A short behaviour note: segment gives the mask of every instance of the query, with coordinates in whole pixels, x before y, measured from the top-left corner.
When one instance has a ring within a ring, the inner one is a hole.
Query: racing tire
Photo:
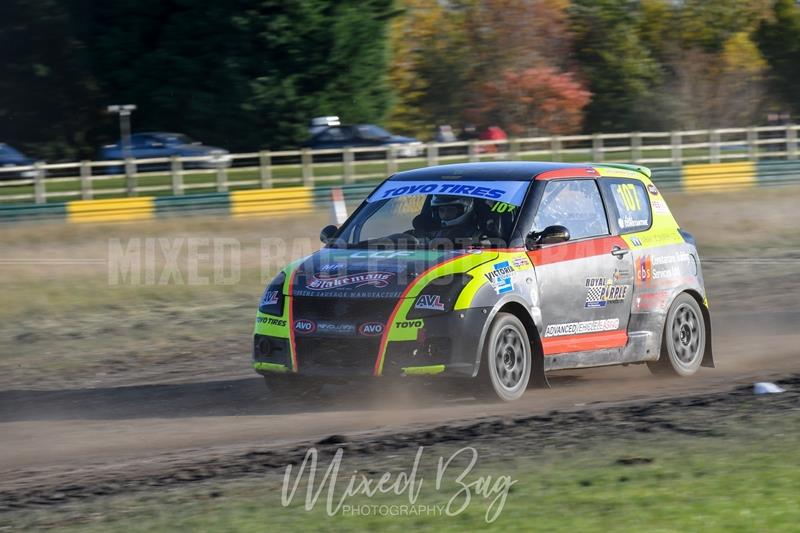
[[[479,384],[479,396],[483,399],[497,399],[508,402],[520,399],[527,388],[531,373],[532,363],[532,349],[526,329],[520,320],[512,314],[501,312],[496,315],[491,325],[482,349],[482,359],[478,376]]]
[[[654,375],[680,376],[684,377],[692,375],[697,372],[702,362],[705,350],[706,332],[703,314],[697,301],[685,292],[675,298],[667,314],[664,326],[660,355],[658,361],[648,361],[647,366]]]
[[[318,398],[324,385],[322,381],[304,376],[288,375],[283,375],[278,374],[265,376],[264,377],[265,384],[270,395],[282,399],[314,399]]]

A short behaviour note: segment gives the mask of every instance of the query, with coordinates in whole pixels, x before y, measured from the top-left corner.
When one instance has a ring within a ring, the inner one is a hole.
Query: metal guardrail
[[[350,148],[339,150],[313,150],[265,151],[236,154],[221,159],[217,156],[179,157],[110,161],[89,161],[49,164],[42,162],[23,167],[0,167],[0,204],[31,202],[38,204],[100,198],[151,196],[179,196],[197,193],[218,193],[246,189],[265,189],[292,186],[311,187],[374,181],[401,170],[446,163],[520,159],[573,162],[625,162],[657,167],[677,167],[693,163],[719,163],[741,161],[763,162],[798,159],[798,125],[667,132],[646,132],[518,138],[500,141],[479,141],[417,144],[413,148],[414,156],[409,157],[409,146]]]

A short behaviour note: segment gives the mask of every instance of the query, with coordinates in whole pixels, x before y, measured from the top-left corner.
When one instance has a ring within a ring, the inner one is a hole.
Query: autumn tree
[[[564,134],[579,131],[582,125],[583,111],[590,99],[590,93],[569,73],[561,72],[552,67],[534,67],[519,71],[512,69],[505,70],[498,78],[486,82],[482,91],[484,108],[480,109],[478,115],[484,118],[484,122],[501,124],[513,135],[520,136],[539,133]]]
[[[581,105],[576,109],[559,108],[559,105],[574,105],[582,100],[574,97],[585,92],[581,78],[573,73],[575,62],[571,59],[565,0],[455,0],[448,3],[406,0],[401,3],[404,15],[394,23],[392,30],[393,59],[390,76],[396,89],[396,102],[390,125],[423,133],[431,132],[436,124],[462,125],[470,122],[480,126],[497,125],[515,132],[553,129],[553,121],[546,116],[570,117],[559,129],[573,131],[580,126]],[[544,77],[539,82],[530,78],[537,73]],[[513,80],[526,85],[512,88]],[[559,90],[568,91],[563,96],[554,95]]]
[[[468,93],[468,77],[470,69],[470,50],[465,38],[463,22],[464,8],[455,2],[447,6],[441,3],[424,0],[402,0],[398,5],[401,15],[394,19],[391,26],[390,48],[393,54],[389,69],[389,77],[394,93],[394,106],[387,123],[391,128],[423,137],[429,136],[436,124],[457,121],[465,104],[465,98]]]

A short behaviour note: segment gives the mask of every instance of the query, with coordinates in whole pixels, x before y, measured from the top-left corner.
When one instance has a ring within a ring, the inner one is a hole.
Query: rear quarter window
[[[608,180],[601,180],[601,187],[612,208],[612,215],[621,234],[636,232],[648,229],[652,223],[652,214],[648,194],[643,184],[637,180],[627,179],[612,179]]]

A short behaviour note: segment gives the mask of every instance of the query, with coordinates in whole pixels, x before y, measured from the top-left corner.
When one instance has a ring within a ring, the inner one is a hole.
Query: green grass
[[[800,520],[800,470],[796,466],[800,460],[800,414],[796,411],[771,415],[753,423],[742,417],[717,429],[717,436],[695,437],[663,432],[659,438],[620,434],[616,439],[586,439],[582,444],[541,450],[508,460],[495,457],[515,457],[514,450],[491,450],[491,441],[479,454],[492,454],[493,459],[478,462],[478,467],[464,479],[468,483],[482,476],[510,475],[515,481],[504,507],[494,524],[486,524],[487,500],[475,494],[465,512],[452,516],[330,516],[324,510],[324,494],[313,511],[302,508],[302,484],[292,505],[283,508],[280,497],[282,471],[271,475],[237,481],[204,482],[191,486],[96,500],[87,504],[76,504],[54,511],[29,511],[15,521],[15,526],[64,526],[62,531],[109,532],[192,531],[260,532],[265,531],[476,531],[480,530],[597,532],[620,531],[792,531]],[[447,473],[441,491],[434,490],[435,466],[438,456],[449,457],[456,448],[440,446],[425,451],[420,473],[423,483],[417,505],[445,505],[456,492],[455,475],[465,467],[463,463]],[[414,451],[391,455],[377,467],[373,457],[369,477],[377,478],[385,471],[409,471]],[[407,505],[406,493],[348,499],[350,505]],[[354,468],[364,468],[359,459],[347,463],[347,451],[339,481],[346,480]],[[622,464],[622,458],[647,459],[649,463]]]

